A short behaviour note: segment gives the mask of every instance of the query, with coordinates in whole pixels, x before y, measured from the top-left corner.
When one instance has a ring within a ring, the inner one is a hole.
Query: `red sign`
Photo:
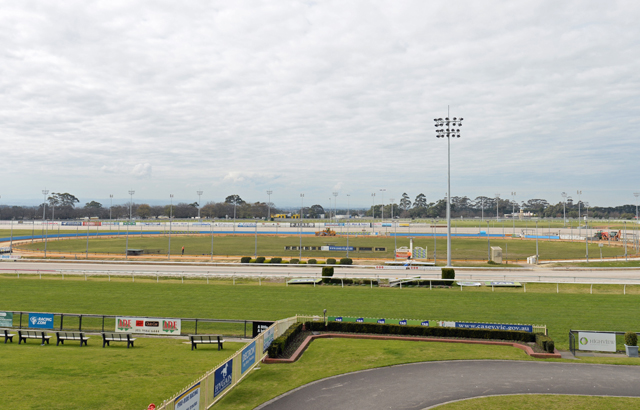
[[[155,404],[152,403],[149,405],[147,410],[155,410],[156,408]]]
[[[144,321],[142,320],[136,320],[136,326],[141,327],[145,326],[144,325]]]

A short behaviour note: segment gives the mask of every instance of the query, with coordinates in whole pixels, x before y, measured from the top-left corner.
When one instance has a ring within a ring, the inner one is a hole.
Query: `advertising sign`
[[[67,226],[82,226],[82,222],[78,221],[64,221],[60,223],[62,224],[60,225]]]
[[[315,225],[315,223],[290,223],[290,227],[314,227]]]
[[[579,350],[599,351],[608,352],[616,352],[616,334],[580,332],[578,334]]]
[[[0,312],[0,327],[12,327],[13,325],[13,312]]]
[[[98,221],[86,221],[82,223],[82,226],[101,226],[102,224],[102,222]]]
[[[399,319],[381,319],[375,318],[355,317],[329,316],[328,321],[332,322],[366,323],[389,324],[393,324],[415,326],[429,326],[429,320]]]
[[[231,359],[222,366],[215,371],[214,380],[214,397],[218,396],[221,393],[232,384],[233,376],[232,378],[233,366],[233,359]]]
[[[252,338],[256,337],[261,333],[267,330],[274,322],[264,321],[254,321],[253,324],[253,334]]]
[[[188,390],[176,398],[174,402],[174,410],[199,410],[200,406],[200,383],[197,383]]]
[[[242,351],[241,362],[241,374],[243,374],[255,363],[256,357],[256,345],[255,341],[254,341]]]
[[[180,335],[181,331],[181,319],[149,318],[116,317],[116,332],[148,334],[171,334]]]
[[[345,251],[349,250],[350,251],[354,251],[355,249],[354,247],[348,246],[350,247],[344,246],[333,246],[332,245],[328,246],[328,248],[329,251]]]
[[[54,316],[55,315],[51,314],[29,313],[29,328],[49,329],[53,329]]]
[[[497,330],[518,331],[523,331],[531,333],[533,329],[531,325],[500,324],[481,323],[455,322],[455,328],[481,329]]]
[[[263,346],[263,353],[266,352],[272,343],[274,339],[274,334],[275,330],[276,329],[272,328],[265,332]]]

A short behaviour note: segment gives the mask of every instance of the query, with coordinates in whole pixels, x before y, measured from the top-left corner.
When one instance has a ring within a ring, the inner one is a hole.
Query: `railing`
[[[200,404],[198,408],[202,408],[204,402],[204,408],[209,409],[249,374],[252,369],[266,356],[266,351],[273,340],[280,336],[292,325],[298,322],[298,316],[290,318],[283,319],[276,322],[220,364],[203,375],[161,404],[157,410],[175,410],[176,402],[186,399],[182,396],[186,392],[193,392],[198,391],[197,395]]]

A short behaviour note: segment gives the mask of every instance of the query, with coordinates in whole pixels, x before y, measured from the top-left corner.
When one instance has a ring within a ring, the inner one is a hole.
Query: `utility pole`
[[[268,204],[267,202],[268,208],[268,215],[267,220],[270,221],[270,210],[271,202],[270,197],[273,192],[272,190],[267,190],[266,192],[268,195]]]
[[[135,191],[133,190],[129,190],[128,192],[130,195],[130,222],[132,219],[132,197],[135,193]]]
[[[203,191],[198,189],[197,194],[199,198],[198,203],[198,219],[201,224],[201,217],[200,213],[201,205],[201,196],[203,193]]]

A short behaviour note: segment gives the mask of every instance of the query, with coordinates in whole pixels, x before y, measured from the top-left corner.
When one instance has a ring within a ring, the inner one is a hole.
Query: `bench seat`
[[[75,340],[80,341],[80,346],[85,345],[86,347],[89,337],[86,337],[84,332],[68,332],[60,331],[56,333],[57,340],[56,345],[63,344],[65,340]]]
[[[42,339],[42,345],[46,343],[49,344],[49,339],[53,336],[47,335],[45,331],[23,330],[18,330],[19,340],[19,345],[23,340],[26,344],[27,339]]]
[[[223,344],[225,341],[223,340],[221,335],[189,335],[191,343],[191,350],[196,349],[198,344],[218,344],[218,350],[223,349]]]
[[[103,344],[103,348],[110,345],[110,342],[127,342],[127,348],[134,347],[134,341],[137,339],[131,337],[131,334],[127,333],[116,333],[102,332]]]
[[[5,343],[6,345],[7,341],[13,342],[13,337],[16,335],[8,332],[10,332],[10,329],[0,329],[0,337],[4,337],[5,339]]]

